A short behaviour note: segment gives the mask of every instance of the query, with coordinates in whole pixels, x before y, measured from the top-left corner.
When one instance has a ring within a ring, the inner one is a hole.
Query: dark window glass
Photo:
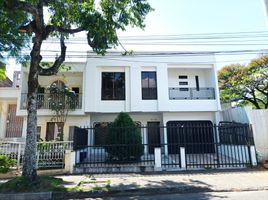
[[[188,91],[190,89],[186,88],[179,88],[180,91]]]
[[[199,77],[197,76],[195,76],[196,86],[196,90],[199,91]]]
[[[102,100],[125,100],[125,73],[123,72],[102,72]]]
[[[41,94],[45,93],[45,88],[43,87],[38,87],[38,93],[43,93]]]
[[[40,138],[41,134],[41,126],[37,126],[37,141],[41,141],[41,136]]]
[[[79,87],[72,87],[72,92],[73,90],[75,94],[79,94],[79,90],[80,91]]]
[[[142,83],[142,99],[145,100],[150,100],[157,99],[157,87],[156,72],[151,72],[147,71],[149,72],[143,72],[141,73]]]
[[[179,82],[179,85],[188,85],[188,82]]]
[[[180,74],[179,79],[187,79],[189,77],[186,75],[181,75]]]
[[[102,122],[103,123],[99,123],[95,124],[94,129],[94,145],[99,146],[107,145],[106,144],[106,139],[108,132],[108,127],[110,123]]]

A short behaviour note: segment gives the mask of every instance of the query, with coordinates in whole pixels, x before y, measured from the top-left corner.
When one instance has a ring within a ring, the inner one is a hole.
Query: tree
[[[63,129],[62,131],[64,130],[64,125],[67,119],[68,114],[70,110],[74,110],[77,106],[79,103],[79,96],[78,96],[69,88],[63,84],[58,84],[54,83],[48,87],[49,92],[49,96],[48,100],[50,109],[53,113],[54,115],[52,119],[50,120],[57,122],[63,123]],[[58,135],[58,139],[61,141],[63,140],[63,131]]]
[[[253,105],[257,109],[268,108],[268,56],[263,56],[253,60],[246,66],[238,64],[234,64],[223,67],[218,73],[219,86],[220,90],[221,102],[238,102],[241,106],[248,105]]]
[[[106,139],[106,150],[108,154],[109,158],[109,161],[126,161],[124,162],[133,161],[139,161],[141,156],[143,155],[144,148],[143,148],[141,135],[140,131],[137,126],[133,121],[130,116],[126,113],[121,112],[114,121],[111,125],[109,125],[107,138]]]
[[[18,30],[32,36],[33,45],[30,55],[30,62],[28,83],[27,110],[27,129],[25,153],[22,175],[29,178],[31,181],[35,181],[37,177],[36,170],[36,155],[37,105],[38,75],[47,76],[57,74],[59,68],[65,59],[66,51],[65,40],[70,34],[74,34],[82,31],[86,32],[89,46],[96,52],[103,55],[108,49],[118,45],[118,38],[116,32],[117,29],[125,30],[126,26],[130,25],[143,28],[145,16],[152,10],[146,0],[100,0],[98,5],[92,0],[23,0],[0,0],[0,9],[8,13],[16,12],[17,13],[25,13],[30,16],[28,22],[22,24]],[[52,65],[44,68],[40,64],[42,59],[41,52],[42,43],[50,36],[59,38],[61,50],[60,54]],[[50,12],[48,24],[44,20],[44,8]],[[6,17],[5,20],[11,21],[16,20],[16,18]]]

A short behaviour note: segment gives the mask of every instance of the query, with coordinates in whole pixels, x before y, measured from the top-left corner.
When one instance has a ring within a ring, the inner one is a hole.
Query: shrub
[[[140,130],[138,128],[133,121],[130,116],[126,113],[121,112],[117,117],[113,123],[109,126],[108,130],[108,134],[106,140],[106,145],[107,143],[106,149],[108,156],[109,161],[138,161],[143,154],[143,148]]]
[[[15,166],[16,162],[16,160],[10,158],[5,155],[0,155],[0,173],[7,173],[11,167]]]

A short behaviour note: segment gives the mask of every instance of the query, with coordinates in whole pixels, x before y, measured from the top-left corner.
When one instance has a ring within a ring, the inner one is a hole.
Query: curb
[[[51,192],[29,193],[0,193],[0,200],[36,200],[34,199],[42,200],[48,200],[53,199],[57,200],[68,199],[96,198],[105,197],[114,197],[135,196],[139,196],[163,194],[170,194],[174,193],[185,194],[190,193],[213,192],[234,192],[257,191],[261,191],[268,190],[268,187],[250,188],[239,189],[235,188],[225,189],[212,189],[208,187],[184,186],[180,187],[176,187],[158,188],[142,188],[136,189],[120,190],[116,190],[106,191],[98,190],[86,192]]]
[[[180,187],[176,187],[158,188],[144,188],[136,189],[120,190],[102,191],[80,192],[71,192],[69,193],[55,192],[52,194],[52,198],[57,200],[66,199],[87,198],[92,198],[111,197],[115,197],[134,196],[139,196],[163,194],[176,194],[174,193],[180,194],[210,192],[235,192],[256,191],[261,191],[268,190],[268,187],[252,188],[237,189],[233,188],[227,189],[214,189],[214,190],[208,187],[185,186],[184,186]]]
[[[0,193],[0,199],[3,200],[37,200],[35,199],[42,200],[48,200],[52,199],[52,193],[54,192],[40,192],[38,193]]]

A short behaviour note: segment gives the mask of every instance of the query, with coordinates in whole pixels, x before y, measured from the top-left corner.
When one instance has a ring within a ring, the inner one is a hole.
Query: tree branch
[[[64,41],[64,37],[62,33],[60,38],[61,48],[61,55],[57,58],[52,66],[48,68],[42,68],[40,65],[38,68],[39,75],[48,76],[57,74],[62,63],[64,62],[66,54],[66,47]]]
[[[80,27],[80,28],[71,29],[60,26],[51,25],[47,25],[45,31],[45,35],[44,33],[43,38],[46,39],[49,35],[51,33],[55,31],[57,31],[61,33],[67,33],[72,34],[80,32],[84,30],[84,29]]]

